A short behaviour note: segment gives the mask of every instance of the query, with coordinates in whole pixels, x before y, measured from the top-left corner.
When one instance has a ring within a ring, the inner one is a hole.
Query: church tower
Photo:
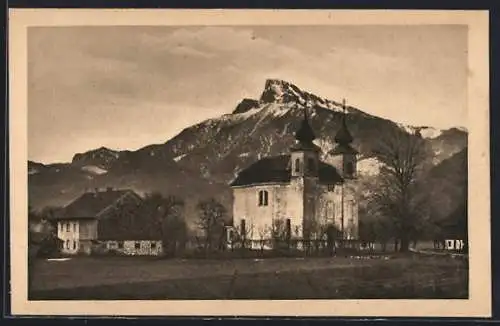
[[[291,194],[292,198],[287,202],[297,207],[295,211],[302,221],[301,226],[302,230],[301,235],[304,239],[308,239],[313,230],[311,229],[316,216],[316,196],[319,173],[319,158],[320,148],[313,143],[316,137],[309,122],[307,108],[304,108],[304,114],[303,119],[299,128],[295,134],[296,143],[290,148],[290,153]]]
[[[345,99],[343,102],[343,111],[340,129],[338,131],[334,139],[336,144],[335,148],[330,153],[332,162],[344,179],[352,179],[356,178],[357,172],[357,150],[352,147],[353,138],[347,127],[346,118],[346,112]]]
[[[359,223],[358,216],[357,184],[356,180],[357,176],[357,159],[358,151],[352,147],[353,138],[347,126],[346,117],[346,109],[345,100],[343,100],[343,111],[341,125],[334,139],[336,144],[333,150],[329,152],[330,157],[329,161],[334,165],[344,180],[339,190],[338,199],[340,210],[336,217],[336,224],[339,228],[344,239],[350,240],[358,238]]]

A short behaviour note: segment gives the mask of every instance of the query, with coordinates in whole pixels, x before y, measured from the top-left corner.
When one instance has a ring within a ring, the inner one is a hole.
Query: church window
[[[346,174],[348,175],[352,175],[354,172],[354,167],[352,162],[347,162],[346,165]]]
[[[298,157],[295,161],[295,172],[300,172],[300,160]]]
[[[291,219],[289,218],[287,219],[286,220],[286,235],[287,239],[290,239],[291,237]]]
[[[268,204],[268,192],[264,190],[260,190],[262,191],[259,191],[259,206],[267,206]]]
[[[327,219],[333,219],[334,217],[335,209],[333,201],[328,201],[327,204],[327,211],[326,216],[327,214]]]
[[[241,220],[240,228],[240,232],[242,237],[245,238],[246,236],[246,220],[244,219]]]

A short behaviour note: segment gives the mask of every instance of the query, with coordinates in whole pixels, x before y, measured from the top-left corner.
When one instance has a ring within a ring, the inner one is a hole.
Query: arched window
[[[267,206],[268,204],[268,192],[264,190],[260,190],[262,191],[259,191],[259,206]]]
[[[300,160],[298,157],[295,161],[295,172],[300,172]]]

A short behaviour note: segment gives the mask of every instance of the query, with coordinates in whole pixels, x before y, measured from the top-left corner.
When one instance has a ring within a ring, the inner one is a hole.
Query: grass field
[[[343,257],[325,258],[294,258],[211,260],[160,260],[156,259],[112,257],[108,258],[76,258],[66,261],[37,261],[33,276],[33,286],[29,294],[29,300],[73,300],[170,299],[384,299],[392,298],[407,299],[433,298],[463,299],[468,297],[468,270],[466,261],[447,257],[425,257],[410,255],[386,259],[361,260]]]

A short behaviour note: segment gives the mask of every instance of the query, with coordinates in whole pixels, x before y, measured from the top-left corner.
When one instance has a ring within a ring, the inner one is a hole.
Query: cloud
[[[133,139],[165,141],[169,130],[178,130],[180,124],[190,125],[200,118],[231,112],[242,97],[259,97],[266,78],[279,78],[291,81],[306,90],[335,100],[345,97],[354,105],[358,105],[372,113],[405,122],[433,125],[433,121],[445,124],[458,124],[460,114],[449,115],[450,110],[462,110],[465,106],[466,80],[459,68],[467,69],[461,56],[454,56],[452,50],[460,49],[460,42],[448,44],[443,34],[437,39],[444,45],[420,43],[411,38],[379,37],[381,44],[360,37],[359,29],[351,38],[348,29],[336,30],[323,27],[296,29],[284,27],[207,27],[66,27],[30,29],[28,59],[30,156],[43,157],[47,152],[45,144],[57,143],[69,133],[73,140],[95,134],[94,140],[109,135],[124,147],[135,142],[123,129],[133,134],[146,133],[151,136]],[[424,34],[423,40],[432,40],[434,33]],[[375,39],[378,32],[371,31],[370,38]],[[414,49],[408,49],[412,42],[419,46]],[[186,120],[171,121],[182,115]],[[92,144],[89,139],[88,147],[101,144]]]

